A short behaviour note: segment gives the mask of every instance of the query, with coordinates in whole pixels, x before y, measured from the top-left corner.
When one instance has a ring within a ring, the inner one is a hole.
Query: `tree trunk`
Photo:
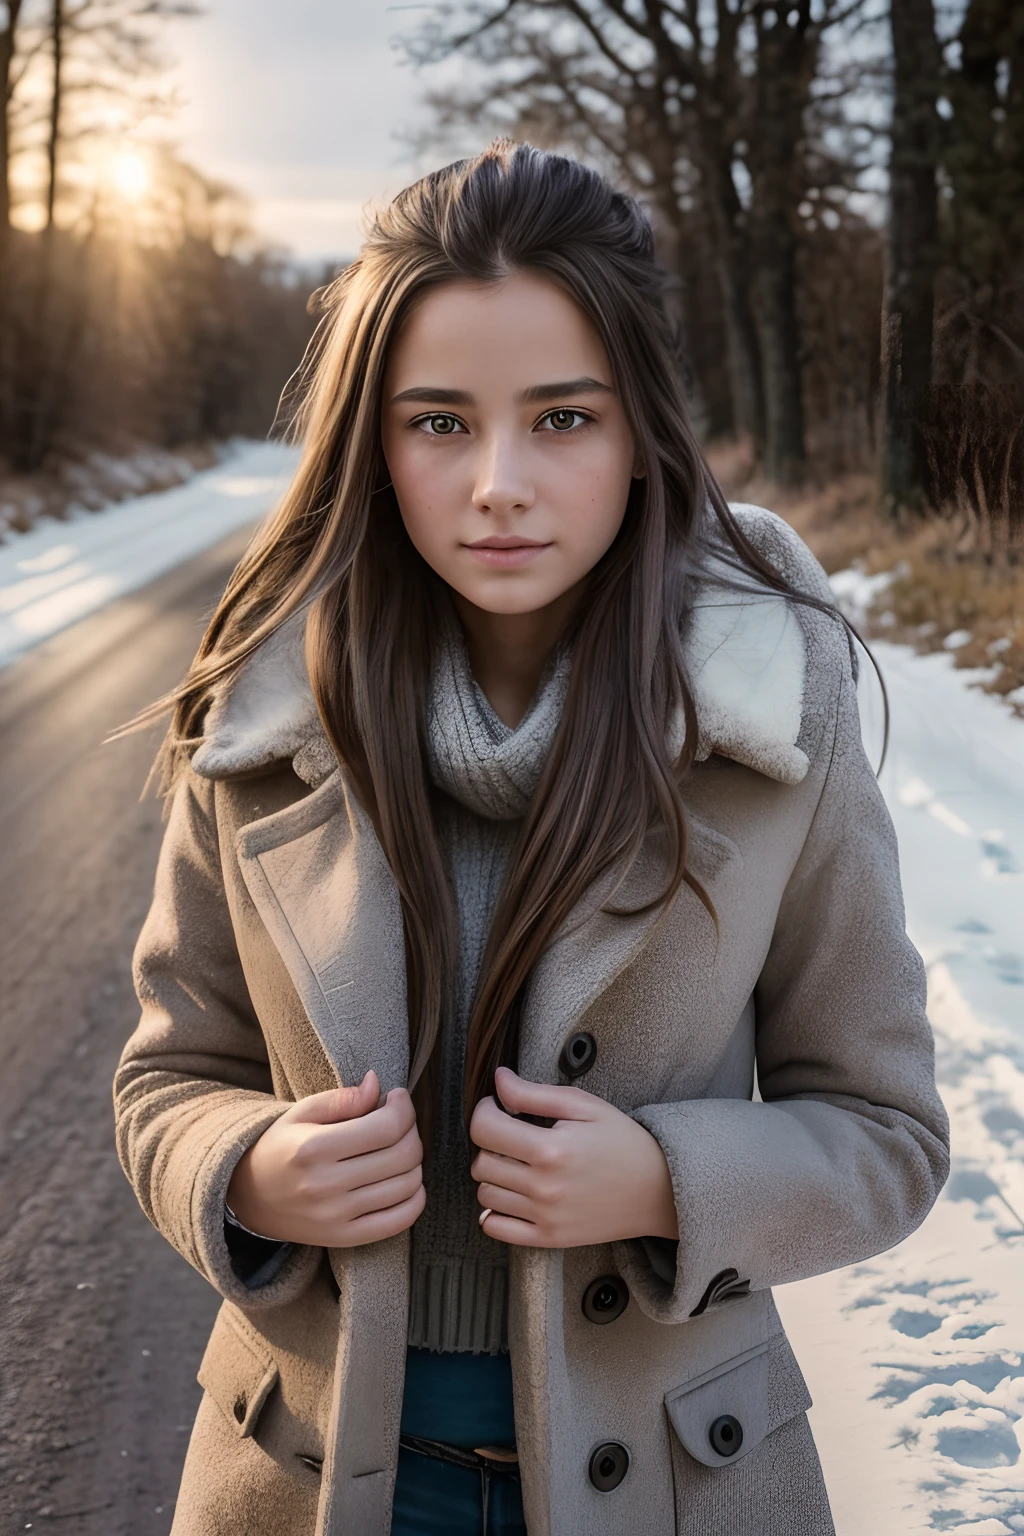
[[[806,467],[805,427],[800,335],[797,313],[797,279],[796,240],[786,211],[775,208],[763,211],[756,246],[761,334],[762,368],[766,418],[764,463],[767,479],[779,485],[799,484]]]
[[[51,25],[52,81],[47,148],[48,175],[46,228],[51,231],[54,226],[54,212],[57,188],[57,165],[61,123],[62,91],[62,73],[64,34],[63,0],[52,0]]]
[[[6,21],[0,32],[0,244],[2,244],[10,223],[11,200],[10,195],[10,113],[12,89],[11,75],[19,16],[23,0],[8,0],[6,7]]]
[[[890,509],[920,506],[925,494],[927,467],[922,426],[931,384],[935,276],[938,268],[938,201],[937,194],[938,126],[936,104],[939,86],[940,56],[935,30],[933,0],[891,0],[890,15],[893,42],[894,90],[890,168],[890,208],[882,344],[883,432],[883,490]]]
[[[750,156],[753,186],[752,211],[753,244],[765,407],[765,471],[768,478],[781,485],[798,483],[806,468],[805,424],[798,302],[796,207],[803,193],[802,162],[803,119],[816,55],[816,35],[811,30],[809,0],[800,5],[767,7],[758,16],[757,70]]]
[[[721,136],[705,133],[700,169],[714,241],[713,257],[728,340],[729,372],[736,429],[750,436],[760,457],[765,443],[765,407],[759,339],[751,301],[751,278],[749,236],[744,224],[745,214],[731,174],[731,145],[721,143]]]

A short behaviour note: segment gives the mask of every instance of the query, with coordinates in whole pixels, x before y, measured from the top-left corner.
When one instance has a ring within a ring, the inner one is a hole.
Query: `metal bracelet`
[[[282,1245],[285,1240],[275,1239],[254,1231],[243,1224],[236,1216],[225,1199],[224,1206],[224,1219],[231,1226],[263,1242]]]

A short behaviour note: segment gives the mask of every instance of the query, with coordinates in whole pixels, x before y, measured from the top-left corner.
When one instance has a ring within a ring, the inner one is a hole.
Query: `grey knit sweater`
[[[431,777],[442,792],[438,828],[447,855],[457,901],[459,936],[457,988],[451,1017],[445,1018],[441,1046],[441,1095],[432,1147],[423,1172],[428,1204],[413,1228],[409,1344],[443,1351],[496,1352],[507,1347],[507,1247],[482,1233],[475,1185],[469,1171],[474,1152],[463,1130],[462,1083],[467,1026],[490,921],[514,842],[543,767],[562,708],[568,679],[568,657],[558,652],[525,716],[513,730],[501,721],[472,677],[461,628],[454,623],[446,633],[434,672],[428,716],[428,743]]]

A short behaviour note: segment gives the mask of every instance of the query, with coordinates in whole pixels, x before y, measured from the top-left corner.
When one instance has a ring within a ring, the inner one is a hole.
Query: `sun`
[[[149,169],[146,162],[140,155],[130,152],[122,152],[114,160],[112,170],[112,181],[119,194],[128,201],[138,201],[148,188],[150,177]]]

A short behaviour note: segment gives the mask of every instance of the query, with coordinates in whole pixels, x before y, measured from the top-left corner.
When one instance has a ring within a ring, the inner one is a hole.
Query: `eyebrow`
[[[611,386],[589,376],[582,376],[572,380],[534,385],[517,395],[516,402],[522,404],[541,403],[570,396],[598,393],[613,393]],[[451,405],[470,405],[474,403],[472,395],[468,391],[428,386],[416,386],[403,391],[392,397],[392,403],[418,402]]]

